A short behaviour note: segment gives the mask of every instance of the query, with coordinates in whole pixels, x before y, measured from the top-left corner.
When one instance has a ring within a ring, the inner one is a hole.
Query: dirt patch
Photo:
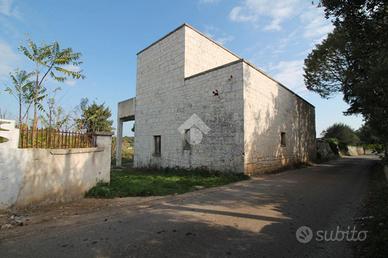
[[[130,197],[126,198],[104,199],[93,199],[87,198],[72,202],[63,204],[58,204],[47,206],[35,206],[23,209],[10,209],[0,212],[0,231],[11,230],[21,227],[48,222],[52,222],[74,218],[80,216],[105,210],[117,209],[124,206],[140,204],[146,202],[160,198],[161,197]]]

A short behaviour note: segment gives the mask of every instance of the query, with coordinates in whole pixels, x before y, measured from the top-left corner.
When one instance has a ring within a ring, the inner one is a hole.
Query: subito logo
[[[203,134],[207,134],[210,130],[210,128],[195,114],[193,114],[190,118],[185,121],[178,129],[179,132],[183,135],[185,135],[186,140],[192,145],[196,145],[202,142]]]
[[[312,240],[313,236],[313,232],[310,227],[306,226],[302,226],[298,228],[296,232],[296,237],[297,241],[304,244],[308,243]]]

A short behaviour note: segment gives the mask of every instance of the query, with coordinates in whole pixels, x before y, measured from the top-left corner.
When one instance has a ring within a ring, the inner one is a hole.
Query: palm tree
[[[19,48],[26,57],[34,63],[35,67],[33,74],[35,78],[33,85],[33,94],[32,99],[34,108],[33,129],[36,130],[38,125],[38,111],[41,101],[40,94],[45,88],[43,84],[45,80],[49,77],[58,82],[63,82],[70,78],[75,79],[84,79],[85,77],[79,67],[83,63],[79,60],[81,56],[81,53],[75,52],[70,48],[61,49],[58,42],[55,42],[51,44],[44,44],[38,47],[32,40],[28,40],[28,46],[20,46]]]
[[[4,90],[7,92],[11,95],[15,97],[18,102],[19,112],[18,118],[19,124],[20,127],[21,126],[24,117],[28,112],[30,106],[31,92],[33,84],[33,83],[30,79],[32,75],[32,73],[27,73],[26,71],[17,69],[12,73],[10,73],[11,80],[12,84],[12,87],[8,87]],[[22,109],[24,104],[29,104],[29,105],[26,109],[25,114],[23,117],[22,114],[23,110]]]

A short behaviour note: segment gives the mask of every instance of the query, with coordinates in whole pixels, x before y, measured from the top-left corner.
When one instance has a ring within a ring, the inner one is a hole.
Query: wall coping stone
[[[50,150],[50,154],[53,155],[65,155],[76,154],[85,153],[100,152],[104,151],[104,147],[96,147],[94,148],[81,148],[63,149],[54,149]]]
[[[93,135],[98,136],[112,136],[115,134],[112,132],[93,132]]]

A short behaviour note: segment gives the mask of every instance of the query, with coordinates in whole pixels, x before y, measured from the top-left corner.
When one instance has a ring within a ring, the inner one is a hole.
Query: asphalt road
[[[376,159],[370,156],[347,158],[316,166],[269,175],[223,187],[203,190],[178,196],[173,196],[138,204],[128,204],[116,209],[104,209],[72,218],[22,227],[13,231],[0,232],[0,257],[192,257],[352,257],[352,252],[348,241],[316,241],[318,229],[334,233],[336,229],[345,230],[352,225],[368,186],[368,172]],[[304,244],[297,241],[296,230],[304,224],[312,229],[312,240]]]

